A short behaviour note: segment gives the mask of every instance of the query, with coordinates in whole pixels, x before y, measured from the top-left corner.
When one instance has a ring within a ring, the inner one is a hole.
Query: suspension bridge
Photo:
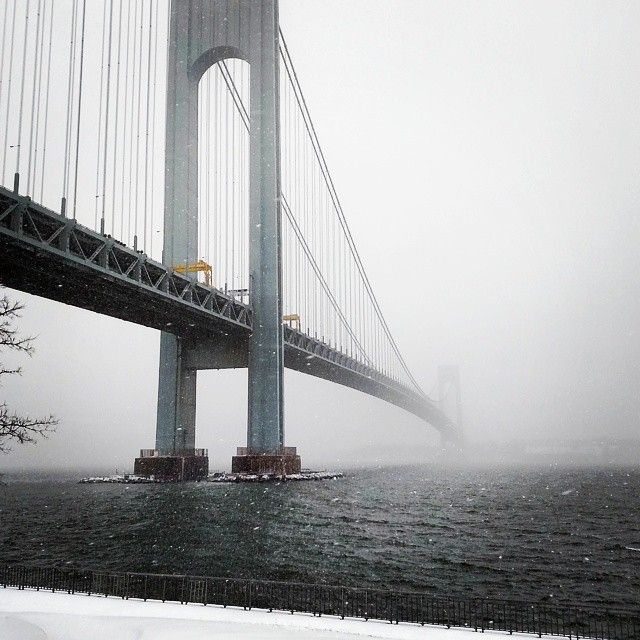
[[[0,133],[3,137],[0,196],[0,280],[5,286],[161,330],[156,444],[136,461],[140,470],[162,474],[178,461],[191,477],[206,473],[207,455],[195,447],[196,384],[197,370],[248,367],[248,442],[233,459],[233,470],[251,472],[296,472],[301,458],[284,440],[283,366],[374,395],[414,414],[438,429],[445,440],[461,442],[460,425],[442,411],[445,389],[454,389],[459,414],[459,379],[448,369],[441,376],[439,403],[428,398],[411,373],[386,322],[351,233],[279,23],[278,0],[16,0],[7,0],[1,10],[0,75]]]

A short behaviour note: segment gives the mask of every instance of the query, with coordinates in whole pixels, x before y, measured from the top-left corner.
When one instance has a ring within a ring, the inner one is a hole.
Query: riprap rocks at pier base
[[[227,483],[256,482],[271,482],[304,481],[333,480],[344,477],[341,472],[318,471],[312,471],[304,470],[299,473],[282,475],[274,474],[218,473],[214,473],[207,478],[208,482]]]

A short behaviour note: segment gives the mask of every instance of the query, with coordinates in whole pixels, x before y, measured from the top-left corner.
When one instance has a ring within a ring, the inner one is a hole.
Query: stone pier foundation
[[[301,458],[297,453],[295,447],[283,447],[280,454],[266,453],[268,454],[252,453],[245,447],[238,447],[237,451],[237,455],[232,457],[232,473],[263,475],[289,475],[301,473]]]

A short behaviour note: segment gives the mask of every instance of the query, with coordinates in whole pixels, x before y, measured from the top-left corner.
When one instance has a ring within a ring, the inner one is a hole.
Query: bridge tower
[[[165,202],[163,263],[173,268],[197,262],[198,232],[198,83],[209,67],[226,58],[244,59],[250,66],[250,111],[251,117],[249,175],[249,296],[253,317],[253,329],[249,341],[248,372],[248,414],[247,447],[240,448],[232,463],[233,471],[292,473],[300,470],[300,460],[293,449],[284,449],[283,390],[283,352],[280,201],[279,56],[278,0],[172,0],[171,5],[168,63],[166,133]],[[188,367],[184,340],[169,332],[161,332],[156,444],[155,457],[181,459],[194,457],[197,369]],[[200,347],[191,340],[187,348],[192,353]],[[212,351],[202,344],[201,358]],[[206,363],[213,369],[216,363]]]
[[[443,431],[443,437],[444,443],[452,442],[458,446],[462,445],[462,407],[461,390],[460,371],[458,365],[443,365],[438,368],[438,403],[440,411],[447,415],[453,422],[455,426],[455,432]]]

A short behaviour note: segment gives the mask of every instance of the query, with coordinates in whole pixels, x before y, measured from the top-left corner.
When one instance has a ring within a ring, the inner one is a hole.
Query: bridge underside
[[[0,187],[0,283],[21,291],[156,329],[172,332],[182,339],[184,366],[195,369],[247,368],[252,316],[248,307],[221,292],[172,272],[166,267],[108,237],[95,232],[10,191]],[[285,325],[284,363],[286,367],[367,393],[404,409],[428,422],[450,440],[458,440],[457,428],[429,399],[321,342]]]

